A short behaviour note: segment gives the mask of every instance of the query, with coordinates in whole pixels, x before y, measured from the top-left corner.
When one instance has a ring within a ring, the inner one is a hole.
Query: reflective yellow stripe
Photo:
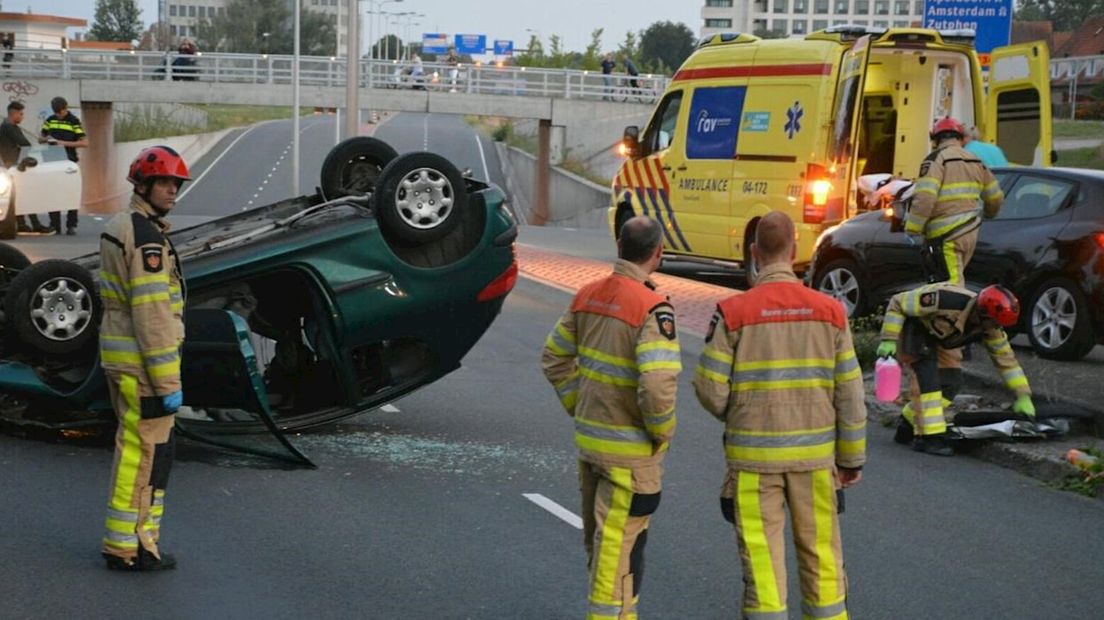
[[[757,390],[781,390],[798,389],[829,388],[834,387],[835,383],[830,379],[819,379],[805,379],[770,381],[758,381],[734,383],[732,386],[732,391],[737,392],[743,392]]]
[[[630,359],[614,356],[595,349],[579,346],[579,353],[598,361],[627,368],[635,368],[635,361]]]
[[[584,367],[580,367],[579,371],[581,375],[591,380],[611,385],[622,387],[630,387],[635,388],[639,383],[635,380],[607,375]]]
[[[639,444],[593,438],[576,432],[575,439],[577,447],[590,452],[624,456],[651,456],[653,449],[651,444]]]
[[[955,250],[955,245],[953,241],[945,241],[942,245],[942,249],[946,266],[948,273],[948,282],[955,284],[961,284],[958,256]]]
[[[101,361],[105,363],[128,364],[140,365],[142,362],[141,354],[134,352],[100,350]]]
[[[113,510],[130,510],[137,480],[139,464],[142,456],[141,440],[137,430],[140,419],[140,410],[137,378],[125,374],[120,377],[118,388],[126,403],[127,409],[120,422],[122,426],[122,445],[110,505]]]
[[[752,574],[751,576],[759,606],[755,609],[745,609],[745,611],[780,611],[786,608],[780,598],[771,557],[769,542],[766,536],[760,501],[760,475],[754,472],[738,471],[736,499],[738,510],[737,515],[744,546],[748,554]]]
[[[839,588],[839,576],[835,554],[833,547],[834,529],[836,520],[835,489],[830,470],[817,470],[812,473],[812,489],[814,516],[816,529],[815,544],[818,563],[817,574],[818,605],[824,606],[836,603],[842,598]]]
[[[726,455],[729,460],[752,461],[767,463],[794,460],[817,460],[833,456],[835,448],[835,441],[830,441],[819,445],[795,447],[753,447],[726,445]]]
[[[148,284],[162,283],[169,284],[169,277],[167,273],[163,273],[157,275],[136,277],[129,280],[129,286],[132,287]]]
[[[146,367],[147,372],[151,379],[156,379],[176,376],[180,374],[180,362],[178,358],[176,361],[163,364],[154,365]]]
[[[157,293],[132,297],[130,302],[132,307],[150,303],[163,302],[170,302],[170,297],[168,292],[160,292],[162,293]]]
[[[796,359],[788,359],[736,362],[734,368],[737,372],[753,370],[786,368],[797,367],[810,367],[833,368],[835,362],[831,359],[819,358],[798,358]]]
[[[614,598],[615,583],[621,559],[625,528],[628,520],[632,497],[632,474],[630,469],[619,467],[611,467],[609,473],[612,490],[609,510],[603,525],[596,555],[596,566],[590,596],[590,603],[604,605],[617,605],[623,603]]]

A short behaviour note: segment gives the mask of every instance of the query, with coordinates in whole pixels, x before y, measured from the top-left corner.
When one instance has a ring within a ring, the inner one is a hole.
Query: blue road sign
[[[1011,24],[1013,13],[1013,0],[925,0],[923,19],[923,27],[940,30],[971,29],[976,32],[975,49],[980,54],[989,54],[994,48],[1008,45],[1010,40]]]
[[[482,34],[457,34],[455,37],[455,46],[458,54],[482,54],[486,52],[486,35]]]
[[[448,35],[443,33],[424,33],[422,40],[422,52],[426,54],[447,54],[449,45]]]
[[[513,51],[513,40],[494,40],[494,55],[501,56],[512,55]]]

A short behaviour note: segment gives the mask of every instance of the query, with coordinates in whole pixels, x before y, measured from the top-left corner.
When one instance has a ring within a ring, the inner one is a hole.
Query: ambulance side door
[[[859,121],[870,52],[870,34],[855,40],[854,46],[843,54],[834,102],[832,127],[830,132],[829,159],[836,170],[832,180],[832,188],[826,205],[820,206],[815,201],[810,205],[807,200],[805,208],[807,212],[811,209],[813,217],[820,215],[819,210],[823,209],[823,224],[832,224],[857,214],[857,206],[855,194],[859,160],[858,153]]]
[[[1051,165],[1052,136],[1051,103],[1048,48],[1043,41],[997,48],[992,51],[987,96],[985,102],[985,136],[1002,149],[1011,164],[1046,166]]]
[[[663,244],[666,251],[678,253],[696,253],[699,245],[693,240],[694,232],[686,226],[685,205],[677,197],[673,187],[685,169],[684,146],[686,91],[681,89],[668,92],[658,106],[640,140],[641,156],[634,160],[626,161],[620,173],[622,184],[630,194],[637,213],[648,216],[658,221],[663,229]]]

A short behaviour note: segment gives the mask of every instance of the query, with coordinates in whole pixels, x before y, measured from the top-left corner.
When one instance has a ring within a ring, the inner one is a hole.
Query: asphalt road
[[[0,572],[1,617],[23,618],[156,616],[166,618],[579,618],[585,611],[586,573],[579,529],[524,496],[537,493],[574,514],[578,512],[571,425],[539,371],[539,351],[547,331],[569,301],[568,295],[523,279],[493,326],[456,373],[394,404],[397,409],[364,414],[339,426],[292,439],[321,466],[313,471],[282,469],[274,462],[185,445],[169,488],[163,543],[182,562],[177,572],[132,576],[106,572],[98,554],[112,453],[101,439],[0,437]],[[1104,503],[1052,490],[1016,473],[969,458],[940,459],[916,454],[891,443],[890,430],[871,427],[865,480],[849,493],[842,523],[853,618],[914,618],[1025,619],[1097,616],[1104,605],[1102,578]],[[684,375],[680,386],[679,429],[668,463],[663,500],[653,524],[640,614],[646,618],[736,618],[741,584],[734,535],[719,513],[716,496],[722,479],[721,427],[696,404],[689,383],[701,345],[701,335],[682,333]],[[278,162],[284,137],[277,122],[244,136],[227,155],[254,168],[222,179],[215,168],[179,206],[195,217],[238,209]],[[401,115],[380,126],[378,135],[402,151],[423,148],[427,122],[431,148],[471,168],[482,161],[475,139],[459,119]],[[522,242],[608,253],[594,235],[556,236],[526,228]],[[322,145],[327,130],[304,123],[304,145],[315,130]],[[792,592],[790,609],[799,609],[798,593]]]

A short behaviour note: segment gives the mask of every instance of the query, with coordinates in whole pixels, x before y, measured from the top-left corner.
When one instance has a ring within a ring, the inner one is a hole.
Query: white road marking
[[[552,500],[540,494],[530,493],[524,493],[523,497],[534,503],[575,528],[581,530],[583,525],[581,518]]]
[[[483,180],[489,182],[490,182],[489,173],[488,167],[480,137],[477,132],[474,135],[476,141],[483,167],[484,171],[484,175]]]
[[[423,150],[428,151],[429,149],[428,119],[429,115],[425,115],[423,120],[424,130],[424,146]]]
[[[200,175],[199,177],[192,181],[176,199],[178,203],[189,193],[191,189],[198,185],[207,174],[209,172],[216,167],[218,163],[226,154],[230,152],[237,143],[249,133],[261,125],[258,124],[251,127],[243,132],[223,151],[216,158]]]
[[[398,408],[391,404],[386,404],[379,408],[382,411],[389,413],[399,413],[400,411]]]

